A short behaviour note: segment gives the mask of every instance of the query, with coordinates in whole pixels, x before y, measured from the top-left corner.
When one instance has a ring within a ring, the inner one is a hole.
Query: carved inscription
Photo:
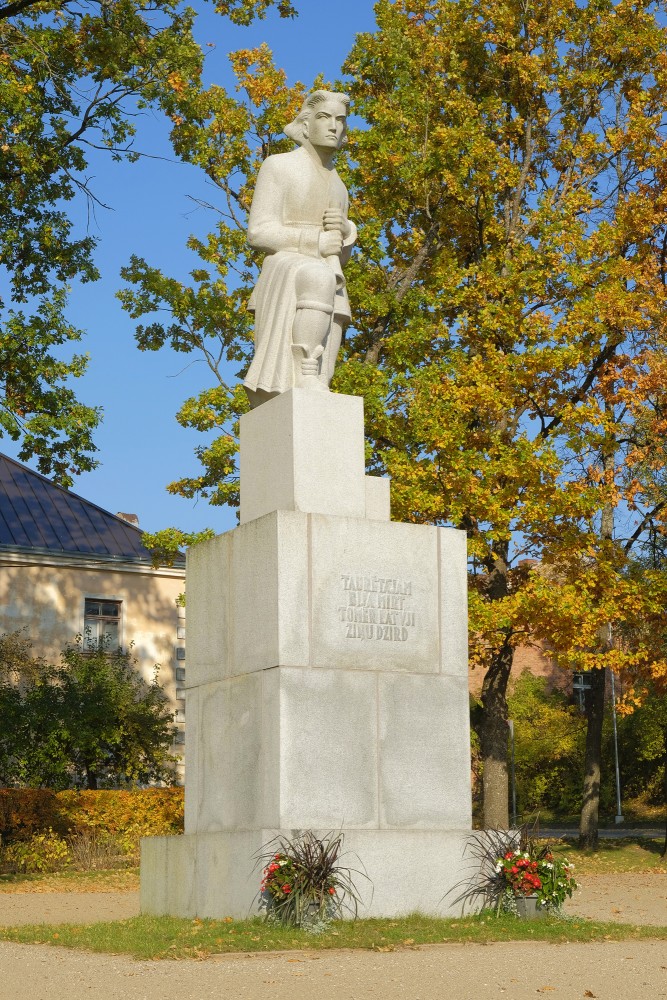
[[[407,580],[352,574],[341,574],[343,602],[338,609],[340,623],[344,625],[346,638],[353,639],[407,642],[413,635],[416,624],[416,615],[413,604],[413,593],[412,582]]]

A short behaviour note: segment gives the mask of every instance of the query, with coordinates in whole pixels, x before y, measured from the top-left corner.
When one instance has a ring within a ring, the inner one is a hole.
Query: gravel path
[[[215,957],[204,961],[137,962],[123,956],[97,955],[58,948],[0,943],[0,1000],[208,1000],[389,1000],[490,1000],[503,997],[513,1000],[535,1000],[535,995],[551,994],[564,1000],[591,997],[607,1000],[656,1000],[667,997],[667,941],[634,941],[555,945],[547,944],[439,945],[383,954],[364,952],[288,953]],[[596,919],[667,925],[667,874],[630,874],[611,876],[588,876],[567,911]],[[4,894],[0,894],[0,925],[41,922],[84,922],[127,918],[138,912],[137,893]]]
[[[667,997],[667,949],[664,941],[646,942],[555,945],[545,944],[445,945],[384,954],[364,952],[334,952],[316,955],[300,953],[173,962],[136,962],[123,957],[72,952],[45,946],[0,944],[0,1000],[250,1000],[441,1000],[489,1000],[502,997],[514,1000],[534,1000],[537,993],[567,1000],[590,996],[605,1000],[656,1000]]]
[[[34,893],[0,893],[0,926],[15,926],[23,924],[54,923],[87,923],[125,919],[139,914],[139,894],[135,892],[116,892],[90,893],[73,892],[44,894]]]

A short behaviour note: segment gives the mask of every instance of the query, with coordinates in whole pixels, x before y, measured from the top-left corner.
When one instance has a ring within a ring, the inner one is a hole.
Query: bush
[[[510,717],[514,720],[515,738],[515,762],[517,789],[518,811],[523,815],[546,809],[562,816],[578,812],[581,806],[585,733],[585,719],[562,692],[549,690],[546,678],[534,676],[529,671],[525,671],[516,682],[508,700]]]
[[[56,793],[49,789],[25,789],[3,788],[0,792],[0,841],[28,840],[33,834],[52,828],[62,835],[68,831],[61,818]]]
[[[0,712],[4,723],[0,730],[0,783],[9,786],[47,787],[54,790],[81,787],[93,789],[157,782],[174,783],[176,758],[171,752],[173,736],[173,712],[155,674],[150,684],[140,674],[131,652],[94,645],[80,637],[63,651],[59,665],[28,658],[29,644],[14,635],[0,637]],[[20,684],[14,683],[12,677],[20,677]]]
[[[49,827],[46,831],[32,835],[27,841],[19,841],[7,847],[3,852],[3,865],[12,871],[27,874],[56,872],[61,870],[67,866],[71,859],[70,851],[67,843]]]
[[[70,851],[72,867],[77,870],[86,871],[107,870],[127,867],[133,864],[134,859],[127,856],[123,843],[115,835],[95,830],[86,830],[71,837],[68,842]]]
[[[27,841],[36,834],[51,830],[61,837],[75,838],[87,834],[113,838],[114,843],[124,854],[137,855],[140,836],[180,834],[183,828],[184,794],[182,787],[171,787],[136,790],[64,791],[55,793],[49,790],[19,789],[0,789],[0,835],[5,843]]]
[[[182,787],[140,790],[64,791],[57,793],[60,815],[72,832],[99,831],[113,836],[126,854],[138,854],[139,841],[142,836],[171,835],[183,833],[184,792]]]

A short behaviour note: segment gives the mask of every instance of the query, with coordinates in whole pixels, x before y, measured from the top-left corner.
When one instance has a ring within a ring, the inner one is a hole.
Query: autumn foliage
[[[337,167],[350,190],[360,244],[346,271],[354,319],[333,387],[365,398],[368,469],[392,477],[393,518],[403,521],[452,525],[466,531],[470,547],[471,663],[484,674],[480,731],[487,826],[507,825],[507,686],[517,646],[545,642],[563,664],[580,668],[612,668],[624,674],[631,699],[633,678],[665,684],[667,663],[663,609],[667,592],[664,570],[637,566],[645,546],[664,536],[666,523],[667,295],[667,35],[660,3],[468,0],[378,0],[376,33],[360,35],[343,69],[362,127],[353,132]],[[222,221],[208,239],[190,241],[202,262],[189,283],[176,282],[137,259],[126,270],[122,302],[134,318],[151,317],[136,331],[140,348],[202,352],[213,374],[212,387],[184,404],[178,416],[184,425],[221,434],[198,451],[203,473],[171,484],[172,491],[225,503],[237,502],[236,421],[247,405],[235,376],[243,376],[250,353],[250,322],[245,306],[258,263],[245,245],[244,228],[254,179],[262,157],[285,148],[281,130],[302,96],[301,86],[289,89],[264,48],[233,55],[239,96],[218,89],[180,95],[173,136],[178,155],[201,166],[218,188]],[[172,322],[152,321],[158,308],[171,312]]]
[[[51,829],[61,835],[74,835],[89,831],[103,832],[117,838],[119,842],[136,847],[139,837],[182,833],[184,801],[182,788],[174,787],[127,791],[121,790],[77,791],[69,790],[56,792],[46,789],[0,789],[0,837],[3,843],[26,840],[35,834]]]

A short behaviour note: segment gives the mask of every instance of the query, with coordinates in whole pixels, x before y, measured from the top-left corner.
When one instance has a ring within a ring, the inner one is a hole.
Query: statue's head
[[[317,90],[307,96],[301,109],[295,120],[285,127],[285,134],[299,145],[309,144],[315,147],[339,149],[345,137],[347,126],[346,121],[350,100],[346,94]]]

